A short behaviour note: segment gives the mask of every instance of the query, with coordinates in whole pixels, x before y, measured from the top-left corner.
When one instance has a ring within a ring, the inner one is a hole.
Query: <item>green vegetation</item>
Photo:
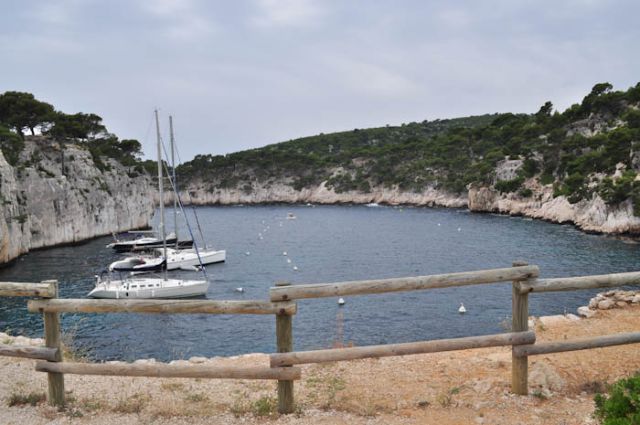
[[[8,399],[7,404],[9,407],[18,406],[24,406],[26,405],[35,406],[46,401],[46,397],[44,393],[36,392],[32,392],[27,394],[16,393],[12,393]]]
[[[141,152],[141,144],[136,140],[119,140],[117,136],[108,132],[102,122],[102,118],[95,114],[78,113],[74,114],[67,114],[55,110],[52,105],[38,100],[30,93],[8,91],[0,94],[0,149],[10,165],[19,166],[20,154],[24,148],[24,129],[29,129],[32,135],[36,135],[36,128],[42,134],[46,136],[53,142],[57,142],[63,151],[61,158],[61,169],[64,170],[64,148],[67,143],[75,143],[89,150],[96,166],[103,171],[108,171],[110,167],[102,158],[111,158],[126,166],[135,167],[136,173],[141,174],[146,171],[146,167],[139,159]],[[38,165],[32,158],[28,165]]]
[[[595,399],[596,408],[595,413],[596,418],[604,425],[634,425],[640,423],[640,373],[635,376],[620,380],[611,386],[608,395],[596,394]]]
[[[640,214],[640,187],[633,179],[640,166],[640,83],[624,91],[614,91],[610,83],[600,83],[578,104],[573,105],[563,112],[555,111],[551,102],[547,102],[534,114],[498,114],[407,124],[313,136],[222,156],[200,155],[179,167],[178,172],[183,180],[199,180],[215,182],[216,188],[242,188],[253,183],[285,181],[297,190],[318,185],[324,181],[337,192],[353,191],[368,192],[374,187],[396,187],[401,190],[419,192],[431,187],[454,193],[464,193],[471,184],[494,186],[496,190],[524,197],[532,196],[533,192],[523,185],[529,178],[545,185],[553,184],[555,196],[566,196],[571,203],[586,199],[598,194],[612,206],[630,198],[635,206],[636,214]],[[495,168],[506,159],[522,161],[514,179],[498,181]],[[618,167],[625,174],[620,178],[612,178]]]

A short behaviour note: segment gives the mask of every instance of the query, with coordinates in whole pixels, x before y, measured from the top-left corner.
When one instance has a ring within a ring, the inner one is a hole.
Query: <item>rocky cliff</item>
[[[287,182],[273,182],[269,184],[254,184],[250,187],[240,188],[211,189],[216,183],[192,183],[181,196],[186,201],[190,196],[194,204],[201,205],[257,204],[266,203],[299,203],[332,204],[346,203],[361,204],[374,203],[394,205],[434,206],[456,208],[467,208],[475,212],[492,212],[513,215],[520,215],[557,223],[572,223],[584,231],[600,233],[640,235],[640,217],[635,217],[630,200],[616,206],[609,206],[598,196],[572,204],[563,196],[554,197],[552,185],[541,186],[534,178],[524,184],[534,192],[531,196],[523,197],[515,193],[501,193],[490,187],[482,186],[472,186],[466,194],[454,194],[430,188],[421,192],[403,191],[397,188],[374,187],[367,193],[352,191],[338,193],[326,186],[325,182],[316,187],[296,190]],[[165,202],[170,202],[170,193]]]
[[[62,170],[62,148],[58,143],[39,137],[27,138],[19,161],[15,167],[8,164],[0,152],[0,201],[3,207],[3,214],[0,218],[0,264],[9,261],[30,250],[54,245],[77,242],[94,237],[131,229],[144,227],[149,224],[154,209],[149,193],[151,180],[145,175],[141,175],[111,159],[102,158],[103,166],[98,168],[89,152],[80,146],[70,144],[64,147],[64,174]]]

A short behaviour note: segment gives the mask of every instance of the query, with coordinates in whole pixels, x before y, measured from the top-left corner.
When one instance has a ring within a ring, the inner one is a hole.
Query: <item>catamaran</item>
[[[206,271],[201,263],[201,269],[204,275],[205,279],[201,280],[173,279],[168,279],[166,267],[162,272],[162,276],[156,277],[143,277],[129,276],[119,279],[112,279],[111,273],[104,275],[96,276],[96,286],[87,296],[95,298],[135,299],[191,297],[205,295],[210,284],[206,279]],[[165,232],[165,224],[163,194],[164,194],[163,185],[162,156],[161,141],[158,114],[157,109],[155,115],[157,139],[158,171],[160,226],[160,232],[163,249],[163,258],[167,258],[167,240]],[[199,253],[196,245],[195,252]]]

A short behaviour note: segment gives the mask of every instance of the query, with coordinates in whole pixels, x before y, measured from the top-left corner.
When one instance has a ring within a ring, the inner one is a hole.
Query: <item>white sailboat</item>
[[[166,268],[161,277],[130,277],[123,279],[111,279],[111,273],[104,279],[100,276],[96,276],[96,286],[87,296],[97,298],[133,299],[140,298],[148,299],[153,298],[174,298],[200,296],[206,294],[210,283],[206,280],[167,279]],[[160,200],[160,231],[163,243],[163,257],[167,259],[167,244],[165,232],[163,192],[163,181],[161,141],[157,109],[155,112],[157,139],[158,169],[158,180]]]
[[[192,248],[182,249],[177,246],[174,248],[168,248],[165,255],[168,270],[193,267],[222,262],[226,261],[226,251],[209,248],[205,243],[204,248]],[[177,235],[178,231],[177,218],[178,207],[182,208],[182,204],[179,200],[178,193],[178,185],[175,170],[175,142],[172,117],[170,115],[169,120],[171,157],[172,177],[171,182],[174,195],[174,203],[173,207],[174,215],[174,231]],[[201,230],[200,233],[204,245],[205,242]],[[185,218],[186,220],[186,214],[182,211]],[[197,227],[200,229],[199,222]],[[197,214],[195,217],[197,222]],[[194,209],[194,215],[196,214]]]
[[[174,231],[170,235],[174,239],[171,243],[167,237],[167,245],[175,245],[172,247],[166,247],[155,249],[156,256],[148,255],[139,255],[130,257],[111,263],[109,270],[128,271],[134,272],[139,271],[145,271],[140,269],[139,263],[141,259],[145,262],[151,264],[156,264],[164,258],[166,258],[166,270],[191,269],[210,264],[218,263],[226,261],[226,251],[214,249],[206,246],[204,248],[182,247],[178,241],[178,226],[177,222],[178,208],[179,206],[186,221],[186,215],[181,203],[178,198],[178,192],[177,181],[175,173],[175,157],[173,125],[172,116],[169,117],[170,130],[172,178],[170,180],[174,194],[173,216],[174,222]],[[200,230],[201,237],[204,244],[204,238]]]

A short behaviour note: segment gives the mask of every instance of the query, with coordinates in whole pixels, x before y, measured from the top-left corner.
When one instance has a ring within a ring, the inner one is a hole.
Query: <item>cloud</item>
[[[256,15],[253,16],[250,21],[254,26],[266,28],[277,27],[300,27],[310,25],[315,25],[325,14],[324,10],[319,7],[318,3],[311,0],[257,0],[256,5],[258,10]]]
[[[391,97],[400,98],[420,90],[417,84],[401,72],[388,66],[360,60],[345,58],[331,58],[326,65],[331,69],[334,74],[332,77],[341,82],[343,88],[358,95],[387,98]]]

